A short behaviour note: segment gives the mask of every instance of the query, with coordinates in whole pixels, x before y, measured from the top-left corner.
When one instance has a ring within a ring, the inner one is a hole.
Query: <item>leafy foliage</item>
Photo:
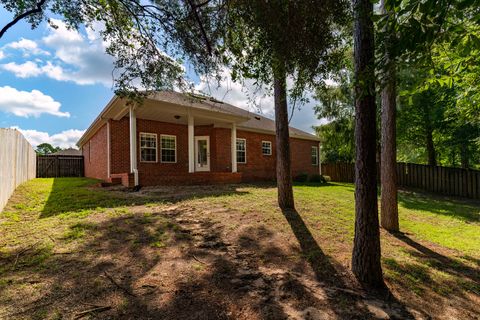
[[[61,150],[61,148],[59,147],[53,147],[51,144],[47,143],[41,143],[43,144],[39,144],[36,149],[36,153],[40,155],[47,155]]]
[[[278,68],[285,68],[286,74],[293,77],[293,87],[289,95],[295,98],[301,97],[305,88],[316,81],[320,80],[322,75],[326,75],[329,71],[336,68],[344,47],[341,30],[350,20],[348,1],[291,1],[279,0],[273,1],[256,0],[234,2],[229,8],[228,19],[226,24],[228,27],[224,41],[220,44],[219,49],[224,63],[232,69],[232,78],[237,79],[250,78],[256,80],[258,84],[272,85],[273,75]]]

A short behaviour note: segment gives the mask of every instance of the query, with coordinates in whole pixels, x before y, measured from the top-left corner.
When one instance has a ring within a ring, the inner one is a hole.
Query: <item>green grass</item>
[[[61,178],[59,179],[34,179],[20,186],[9,204],[0,215],[0,224],[4,227],[11,225],[17,227],[20,221],[26,219],[29,223],[28,227],[48,228],[49,223],[48,219],[56,217],[56,221],[65,220],[62,225],[68,224],[65,236],[69,239],[81,238],[90,227],[79,223],[82,219],[93,213],[108,211],[111,216],[129,214],[129,206],[145,204],[149,208],[161,202],[150,198],[132,198],[116,195],[98,188],[90,188],[97,180],[81,178]],[[418,238],[477,257],[480,255],[480,206],[472,202],[429,197],[424,194],[410,193],[399,193],[399,211],[401,231],[414,234]],[[353,238],[354,226],[354,209],[353,184],[330,184],[326,186],[306,185],[295,186],[295,193],[297,208],[307,222],[322,229],[327,233],[339,233],[345,235],[348,242]],[[247,186],[239,188],[238,193],[200,197],[201,200],[229,207],[233,205],[246,213],[255,210],[264,220],[275,219],[275,189],[268,186]],[[44,226],[42,222],[43,218],[47,220]],[[263,201],[266,205],[258,206]],[[144,223],[148,223],[147,215]],[[197,201],[193,198],[187,201]]]
[[[107,191],[93,186],[98,180],[79,178],[61,178],[57,179],[34,179],[20,186],[16,191],[0,216],[0,257],[12,261],[20,248],[32,248],[28,255],[21,255],[16,268],[55,268],[47,263],[54,252],[74,250],[76,245],[97,235],[97,221],[112,220],[124,217],[124,225],[112,224],[109,231],[113,234],[123,233],[126,229],[140,226],[147,233],[141,239],[133,232],[130,240],[133,246],[145,243],[152,248],[164,249],[174,240],[188,241],[190,235],[181,233],[180,226],[162,218],[157,213],[162,211],[163,206],[174,201],[214,218],[231,230],[241,227],[245,220],[258,226],[264,225],[279,232],[291,235],[292,228],[276,206],[276,189],[270,184],[223,186],[211,188],[209,193],[202,188],[193,189],[193,193],[175,200],[168,200],[157,195],[141,196],[127,193]],[[386,279],[419,296],[430,290],[445,296],[451,293],[455,288],[480,294],[480,285],[476,277],[467,277],[478,268],[480,257],[480,206],[478,202],[438,197],[420,193],[399,192],[400,229],[407,234],[400,238],[382,232],[382,249],[383,265]],[[354,185],[333,183],[328,185],[304,184],[294,186],[296,206],[298,213],[324,253],[341,264],[348,265],[350,261],[354,231]],[[294,259],[318,260],[316,251],[303,253]],[[208,213],[210,209],[226,210],[220,214]],[[141,213],[136,215],[134,207],[142,206]],[[9,266],[0,269],[0,275],[9,270]],[[0,288],[8,284],[0,282]],[[194,264],[193,269],[202,269]]]
[[[476,256],[480,256],[480,203],[452,199],[448,200],[419,193],[405,192],[400,192],[399,199],[399,215],[401,231],[413,234],[420,239]],[[352,184],[334,184],[327,187],[322,187],[318,193],[315,188],[308,186],[296,187],[297,197],[301,204],[311,210],[310,219],[328,222],[334,217],[336,221],[335,225],[347,232],[353,237],[354,226],[353,222],[354,216],[354,189]]]

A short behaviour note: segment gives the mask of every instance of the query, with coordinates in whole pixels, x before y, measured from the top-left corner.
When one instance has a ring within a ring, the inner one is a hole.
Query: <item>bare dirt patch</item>
[[[264,196],[275,192],[271,186],[258,186],[264,192],[259,196],[249,194],[253,191],[246,186],[146,188],[136,194],[117,189],[108,190],[108,197],[124,196],[132,201],[127,207],[105,209],[94,212],[69,228],[69,239],[63,233],[52,236],[37,236],[39,243],[14,247],[0,256],[2,279],[0,285],[0,318],[11,319],[407,319],[478,319],[478,296],[452,295],[447,298],[460,304],[460,309],[451,303],[445,311],[431,306],[432,300],[439,296],[433,294],[425,300],[411,294],[404,287],[393,282],[389,283],[394,296],[370,296],[358,286],[344,261],[348,261],[350,247],[334,255],[321,249],[324,240],[317,236],[296,211],[282,212],[271,206],[271,199]],[[383,234],[394,245],[409,250],[411,246],[406,239]],[[420,248],[416,248],[418,254],[432,254]]]

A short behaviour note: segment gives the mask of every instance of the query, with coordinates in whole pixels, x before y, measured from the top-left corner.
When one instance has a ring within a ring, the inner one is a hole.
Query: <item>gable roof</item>
[[[72,148],[68,148],[68,149],[61,150],[51,154],[52,155],[72,156],[81,156],[83,152],[77,149]]]
[[[173,91],[161,91],[149,96],[150,99],[197,108],[240,116],[249,119],[244,122],[242,122],[237,125],[237,129],[251,129],[262,132],[275,133],[275,121],[260,114],[251,112],[233,105],[207,96],[193,95],[181,93]],[[317,136],[296,128],[289,126],[290,137],[297,138],[301,138],[311,140],[320,140]]]
[[[174,91],[158,91],[148,95],[146,99],[152,101],[159,101],[174,105],[180,106],[195,110],[203,111],[212,114],[216,113],[236,119],[237,125],[237,129],[242,130],[259,132],[271,134],[275,134],[275,122],[271,119],[259,114],[248,111],[228,103],[223,102],[210,97],[176,92]],[[126,100],[115,95],[100,114],[90,126],[76,144],[81,147],[87,140],[91,136],[105,123],[106,119],[115,118],[115,116],[124,115],[129,110],[125,106]],[[319,141],[318,137],[314,135],[293,127],[289,127],[290,137],[309,140]],[[124,102],[124,108],[118,111],[119,102]]]

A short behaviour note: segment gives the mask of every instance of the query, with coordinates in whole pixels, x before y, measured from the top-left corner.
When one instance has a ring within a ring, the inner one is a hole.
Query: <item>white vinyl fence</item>
[[[12,129],[8,129],[0,128],[0,213],[18,185],[30,179],[35,178],[36,172],[36,153],[32,147],[19,131]]]

